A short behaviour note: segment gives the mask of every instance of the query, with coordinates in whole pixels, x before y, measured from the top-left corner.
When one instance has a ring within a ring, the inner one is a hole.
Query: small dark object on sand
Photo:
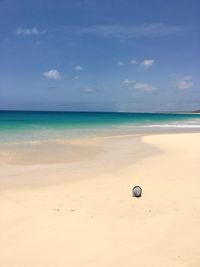
[[[139,186],[135,186],[132,190],[132,197],[141,197],[142,195],[142,188]]]

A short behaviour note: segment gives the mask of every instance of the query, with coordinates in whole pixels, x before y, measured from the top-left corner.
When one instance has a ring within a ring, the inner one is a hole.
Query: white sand
[[[101,148],[94,156],[87,159],[63,164],[27,165],[1,165],[0,170],[0,266],[5,267],[120,267],[146,266],[151,267],[161,266],[166,267],[180,266],[195,267],[200,267],[200,197],[199,193],[200,183],[200,134],[177,134],[142,137],[143,142],[149,145],[140,144],[130,137],[97,141],[90,144]],[[139,199],[131,197],[131,190],[133,186],[139,184],[143,189],[143,196]],[[135,162],[137,157],[141,158]]]

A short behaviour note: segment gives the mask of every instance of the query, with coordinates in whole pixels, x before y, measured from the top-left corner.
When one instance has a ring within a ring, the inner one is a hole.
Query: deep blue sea
[[[145,113],[125,113],[91,112],[42,112],[20,111],[0,111],[0,143],[31,142],[54,141],[56,140],[72,138],[102,135],[134,134],[158,133],[167,132],[189,132],[200,131],[200,114],[189,114]]]

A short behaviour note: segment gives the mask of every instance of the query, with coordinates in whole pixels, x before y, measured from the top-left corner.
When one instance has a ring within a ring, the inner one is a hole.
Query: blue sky
[[[0,109],[43,110],[72,110],[95,111],[164,111],[200,109],[200,33],[199,17],[200,0],[106,0],[62,0],[58,1],[48,0],[0,0]]]

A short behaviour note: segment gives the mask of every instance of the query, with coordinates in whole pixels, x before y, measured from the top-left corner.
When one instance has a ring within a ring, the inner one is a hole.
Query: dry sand
[[[148,136],[141,138],[131,137],[102,139],[89,142],[79,140],[71,145],[79,146],[91,152],[87,158],[84,153],[75,161],[71,161],[58,164],[59,153],[54,155],[56,164],[52,164],[52,156],[44,164],[39,164],[39,159],[34,164],[35,156],[30,158],[23,163],[26,153],[18,150],[18,154],[10,151],[1,151],[0,186],[0,266],[5,267],[120,267],[146,266],[151,267],[161,266],[166,267],[180,266],[195,267],[200,267],[200,196],[199,192],[200,184],[200,134],[176,134],[170,135]],[[143,189],[143,196],[137,199],[131,197],[131,190],[133,186],[139,184]],[[42,154],[40,162],[44,163],[42,159],[47,154]]]

